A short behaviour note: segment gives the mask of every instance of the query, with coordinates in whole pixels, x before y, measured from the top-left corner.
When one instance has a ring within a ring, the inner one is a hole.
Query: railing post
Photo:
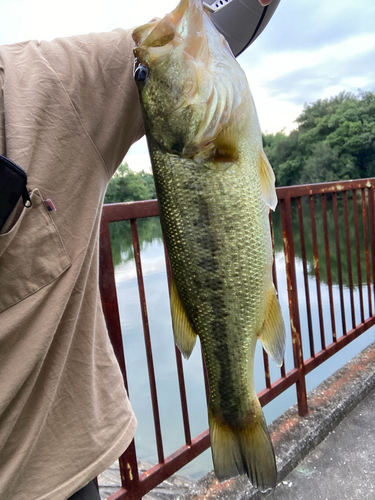
[[[369,221],[370,235],[371,249],[372,271],[373,286],[374,300],[375,302],[375,215],[374,202],[375,192],[375,188],[374,184],[368,181],[369,186],[368,192],[369,214]]]
[[[286,271],[289,309],[294,361],[294,367],[298,370],[299,376],[296,386],[299,415],[304,416],[308,413],[306,384],[305,379],[300,320],[295,265],[295,256],[293,234],[292,221],[291,198],[288,196],[285,198],[280,199],[280,203],[282,215],[282,221],[283,237]]]
[[[113,261],[112,254],[108,218],[107,220],[103,214],[100,229],[100,256],[99,261],[100,277],[99,282],[103,312],[105,316],[109,336],[118,362],[121,370],[126,390],[129,394],[127,379],[121,327],[118,305]],[[141,497],[138,493],[139,485],[139,477],[134,439],[119,460],[122,487],[126,489],[130,498],[134,500],[140,500]]]

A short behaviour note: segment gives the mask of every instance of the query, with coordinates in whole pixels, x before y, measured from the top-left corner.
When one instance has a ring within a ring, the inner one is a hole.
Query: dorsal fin
[[[260,159],[260,178],[263,196],[263,199],[268,206],[274,211],[278,203],[275,187],[275,175],[266,155],[261,148]]]

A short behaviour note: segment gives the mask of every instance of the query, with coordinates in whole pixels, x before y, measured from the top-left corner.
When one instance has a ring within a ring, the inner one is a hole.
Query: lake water
[[[169,298],[163,247],[159,219],[138,221],[142,264],[156,377],[165,457],[185,444],[182,422],[173,337],[169,305]],[[131,242],[129,222],[111,223],[111,239],[121,323],[124,345],[130,397],[138,422],[138,429],[135,437],[138,457],[156,464],[157,456],[151,402],[136,273]],[[199,342],[198,341],[191,358],[183,361],[192,438],[208,428],[206,402]],[[279,216],[276,212],[274,220],[275,244],[275,260],[280,303],[287,328],[287,345],[285,359],[286,372],[293,368],[293,358],[290,331],[284,255],[282,249],[282,240]],[[307,391],[311,390],[342,366],[375,339],[373,328],[354,341],[307,376]],[[321,349],[317,303],[317,296],[312,253],[312,244],[308,238],[308,225],[305,233],[309,265],[309,288],[316,353]],[[308,330],[302,263],[297,240],[296,245],[296,269],[304,355],[305,359],[309,357]],[[296,402],[296,393],[294,386],[265,406],[264,411],[268,424]],[[324,312],[324,323],[327,344],[332,342],[328,287],[325,282],[324,252],[320,246],[321,270],[321,293]],[[211,454],[208,450],[184,468],[181,473],[197,478],[212,470]],[[255,378],[257,393],[265,387],[263,360],[260,343],[258,342],[255,363]],[[332,269],[334,306],[338,339],[342,334],[339,288]],[[347,331],[351,330],[350,299],[349,289],[345,285],[344,294],[345,298]],[[280,377],[280,371],[270,358],[271,382]],[[360,316],[358,287],[355,291],[356,318],[358,324]],[[367,288],[363,287],[365,315],[369,314]],[[348,284],[347,270],[343,262],[343,283]],[[334,233],[330,232],[331,245],[334,249]],[[319,213],[317,213],[317,226],[319,232]],[[332,268],[336,259],[332,253]]]

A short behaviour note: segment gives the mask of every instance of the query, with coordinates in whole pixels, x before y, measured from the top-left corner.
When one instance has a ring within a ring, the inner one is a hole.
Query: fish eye
[[[149,71],[148,67],[144,65],[139,65],[136,69],[134,75],[135,81],[138,83],[146,83],[147,79],[148,79]]]

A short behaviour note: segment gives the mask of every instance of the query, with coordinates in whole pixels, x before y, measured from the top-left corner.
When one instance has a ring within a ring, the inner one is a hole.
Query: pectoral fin
[[[171,285],[171,310],[174,339],[176,344],[183,356],[187,359],[189,358],[196,342],[197,335],[194,331],[187,316],[178,294],[178,292],[174,281],[172,278]]]
[[[285,350],[285,328],[280,305],[273,284],[268,296],[266,317],[261,330],[258,335],[265,350],[273,359],[278,366],[282,367]]]
[[[275,175],[266,155],[262,148],[261,152],[260,165],[260,178],[263,196],[263,199],[268,206],[274,211],[278,203],[275,187]]]
[[[234,162],[238,157],[238,131],[235,123],[223,129],[213,142],[216,148],[214,156],[214,160],[220,162]]]

